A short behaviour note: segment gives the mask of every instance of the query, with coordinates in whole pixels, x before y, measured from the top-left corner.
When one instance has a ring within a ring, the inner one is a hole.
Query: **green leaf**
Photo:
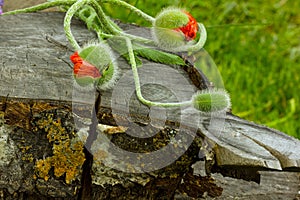
[[[141,66],[142,65],[142,61],[141,60],[138,56],[139,56],[148,60],[151,61],[164,64],[171,65],[185,65],[185,64],[184,60],[180,57],[174,54],[169,53],[154,49],[150,46],[144,46],[140,44],[134,43],[133,45],[133,49],[137,66]],[[108,40],[109,45],[128,61],[130,64],[129,60],[128,51],[124,39],[115,37],[115,38]]]
[[[184,60],[180,57],[174,54],[169,53],[147,47],[137,46],[139,45],[134,45],[134,50],[137,55],[152,61],[164,64],[173,65],[185,65],[185,64]]]
[[[137,53],[134,53],[136,63],[137,67],[141,67],[143,63],[142,62],[140,58],[135,54]],[[129,54],[127,53],[121,55],[125,60],[126,58],[126,60],[129,64],[130,62]]]

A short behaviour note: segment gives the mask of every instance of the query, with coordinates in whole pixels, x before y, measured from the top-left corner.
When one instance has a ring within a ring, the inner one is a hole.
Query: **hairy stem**
[[[101,7],[97,2],[98,1],[93,0],[91,3],[97,12],[99,19],[101,19],[101,23],[110,31],[108,31],[109,33],[107,34],[119,35],[130,38],[131,39],[140,42],[150,44],[154,44],[154,41],[152,40],[126,33],[120,28],[112,21],[108,18]],[[104,34],[106,33],[102,31],[103,35]]]
[[[142,37],[126,33],[123,32],[119,34],[122,35],[122,36],[130,38],[130,39],[135,41],[138,42],[142,42],[142,43],[155,45],[155,42],[152,40]]]
[[[133,6],[121,0],[104,0],[101,2],[106,2],[111,4],[115,4],[126,8],[132,11],[138,15],[142,17],[146,20],[151,23],[153,23],[155,19],[151,16],[147,14]]]
[[[170,107],[174,107],[187,106],[192,104],[192,101],[176,102],[170,103],[154,102],[147,100],[142,96],[140,82],[138,73],[135,59],[133,49],[132,44],[130,39],[125,37],[126,43],[128,50],[130,62],[132,69],[135,85],[136,90],[136,94],[139,100],[144,104],[150,106]]]
[[[22,9],[20,9],[3,13],[2,15],[10,15],[24,13],[34,12],[42,10],[53,7],[57,6],[66,5],[71,5],[75,3],[77,1],[75,0],[54,0],[56,1],[47,2],[34,6]]]
[[[80,47],[74,37],[71,31],[71,22],[72,18],[77,11],[86,3],[87,3],[88,0],[79,0],[71,6],[66,13],[64,20],[64,28],[66,36],[70,43],[74,48],[75,50],[79,50],[80,48]]]
[[[99,18],[104,27],[108,29],[109,33],[116,35],[118,35],[121,31],[121,29],[113,22],[108,18],[101,7],[97,2],[98,1],[92,0],[91,3],[92,7],[93,6],[96,11]]]
[[[191,52],[198,51],[202,48],[203,48],[204,44],[205,44],[207,37],[207,33],[205,27],[202,23],[198,23],[200,33],[200,37],[198,42],[194,45],[188,48],[188,51],[193,51]]]

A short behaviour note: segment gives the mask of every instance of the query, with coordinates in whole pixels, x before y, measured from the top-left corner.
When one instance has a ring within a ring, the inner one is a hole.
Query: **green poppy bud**
[[[73,70],[73,72],[75,80],[80,86],[85,87],[95,83],[101,76],[100,72],[99,71],[96,67],[89,63],[79,56],[78,52],[76,52],[70,56],[70,58],[74,65]]]
[[[209,114],[217,112],[224,112],[230,108],[231,106],[230,97],[228,93],[224,90],[220,89],[205,89],[207,90],[202,90],[192,96],[192,103],[195,108],[205,114]]]
[[[118,67],[114,57],[112,51],[108,45],[103,43],[97,44],[90,43],[88,44],[77,52],[74,53],[70,58],[74,65],[74,76],[77,83],[82,86],[86,86],[92,84],[96,84],[97,88],[103,90],[111,88],[114,84],[117,78],[118,71]]]
[[[155,41],[160,48],[171,51],[183,51],[187,49],[187,47],[195,43],[194,39],[196,38],[198,27],[197,21],[187,12],[181,9],[177,8],[168,8],[165,9],[157,15],[154,21],[153,26],[152,34]]]

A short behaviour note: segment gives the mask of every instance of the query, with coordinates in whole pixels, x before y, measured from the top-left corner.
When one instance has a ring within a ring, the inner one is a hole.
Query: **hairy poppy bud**
[[[229,94],[224,90],[220,89],[209,89],[205,90],[202,90],[195,94],[192,98],[192,103],[194,107],[200,111],[205,114],[208,114],[218,112],[223,112],[230,108],[231,106]]]
[[[70,58],[74,65],[73,71],[75,79],[78,84],[82,86],[85,86],[95,82],[95,81],[101,77],[101,75],[99,71],[96,67],[84,60],[79,56],[78,52],[73,53]]]
[[[152,30],[153,37],[159,47],[166,50],[175,51],[181,51],[186,50],[186,47],[191,45],[195,43],[193,40],[195,39],[198,31],[198,25],[196,20],[187,12],[181,9],[177,8],[167,8],[158,14],[155,19],[153,25],[153,32]]]
[[[86,86],[92,84],[96,84],[98,89],[109,89],[114,83],[117,77],[118,69],[117,64],[114,57],[112,52],[109,46],[103,43],[99,44],[88,44],[83,48],[73,54],[70,58],[73,63],[74,63],[74,67],[73,71],[75,79],[78,84],[82,86]]]

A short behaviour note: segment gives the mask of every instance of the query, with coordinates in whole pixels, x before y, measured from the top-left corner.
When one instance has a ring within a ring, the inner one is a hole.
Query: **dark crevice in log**
[[[82,167],[83,168],[82,175],[81,183],[81,187],[78,197],[79,195],[78,200],[82,200],[91,199],[92,189],[92,181],[91,172],[93,161],[93,156],[90,152],[91,147],[93,142],[96,140],[97,136],[97,128],[98,122],[97,118],[96,113],[99,108],[99,107],[101,100],[101,95],[98,93],[96,93],[96,100],[93,111],[92,112],[92,122],[89,129],[89,133],[85,146],[84,151],[86,159]]]
[[[92,182],[91,171],[93,160],[93,156],[85,147],[84,151],[86,160],[85,161],[82,167],[83,171],[82,170],[81,187],[78,196],[78,200],[82,200],[91,199],[92,187]]]
[[[211,170],[212,173],[221,173],[223,176],[246,180],[247,181],[253,181],[257,183],[260,183],[260,176],[258,172],[259,171],[267,170],[265,168],[257,167],[252,167],[254,166],[249,167],[245,166],[220,166],[214,165]]]
[[[101,95],[98,93],[96,93],[96,101],[94,107],[92,111],[92,122],[89,129],[89,133],[85,146],[89,152],[91,147],[91,146],[94,141],[96,140],[97,136],[96,128],[97,128],[98,123],[97,114],[97,110],[99,110],[100,103],[101,99]]]
[[[286,167],[288,168],[283,168],[284,171],[291,172],[300,172],[300,169],[296,167]],[[299,179],[299,181],[300,181],[300,180]],[[300,184],[299,185],[300,187]]]

